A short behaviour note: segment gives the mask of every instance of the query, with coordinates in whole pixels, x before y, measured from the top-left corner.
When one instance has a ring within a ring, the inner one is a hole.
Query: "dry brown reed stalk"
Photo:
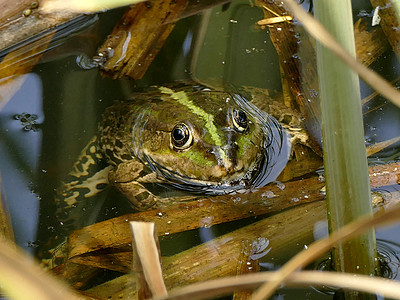
[[[157,237],[155,233],[155,225],[151,222],[130,222],[130,225],[132,233],[132,243],[134,262],[134,269],[137,279],[138,299],[146,299],[151,297],[152,295],[156,297],[163,297],[167,296],[167,291],[163,279],[160,261],[160,252]]]
[[[303,287],[307,285],[311,285],[315,287],[321,287],[326,286],[356,290],[372,293],[377,293],[393,299],[400,299],[400,283],[398,282],[386,279],[352,274],[330,272],[310,271],[302,271],[293,274],[288,278],[287,285],[291,287]],[[261,272],[263,273],[241,275],[240,277],[226,277],[193,284],[185,287],[172,290],[167,297],[163,297],[153,298],[153,300],[181,300],[188,299],[195,300],[208,299],[232,293],[239,290],[252,290],[258,287],[263,283],[274,277],[275,272]]]
[[[34,299],[51,300],[55,299],[64,300],[70,300],[79,299],[79,297],[65,285],[61,282],[43,271],[39,266],[35,264],[33,260],[21,251],[17,249],[6,240],[0,236],[0,285],[4,293],[12,299],[22,300],[29,299]]]
[[[360,63],[348,53],[317,20],[307,13],[293,0],[282,0],[285,4],[295,16],[302,23],[309,33],[311,35],[323,45],[329,49],[341,59],[367,83],[373,88],[394,104],[400,107],[400,93],[385,80],[375,72]]]
[[[322,239],[309,246],[307,250],[302,251],[295,256],[280,269],[273,277],[271,281],[262,286],[258,292],[250,299],[253,300],[258,300],[268,298],[279,286],[285,282],[287,278],[297,270],[304,267],[332,248],[332,246],[339,242],[347,240],[369,230],[371,227],[385,225],[396,222],[400,219],[400,205],[396,205],[396,206],[382,214],[378,214],[373,216],[367,216],[360,219],[345,226],[339,230],[331,234],[328,238]]]
[[[67,1],[59,0],[46,0],[41,2],[40,8],[43,12],[47,13],[51,13],[59,11],[69,11],[79,13],[93,13],[107,10],[123,6],[125,6],[141,2],[144,0],[87,0],[83,1],[79,0],[71,0]]]

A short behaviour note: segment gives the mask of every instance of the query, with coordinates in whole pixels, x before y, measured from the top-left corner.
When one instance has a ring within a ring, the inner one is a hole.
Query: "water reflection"
[[[34,193],[33,188],[37,172],[42,172],[38,169],[42,140],[42,133],[38,127],[34,130],[29,131],[23,130],[27,125],[41,123],[44,119],[42,105],[42,82],[39,76],[32,73],[24,77],[25,81],[22,87],[8,103],[3,108],[0,112],[0,152],[1,162],[0,167],[6,201],[12,217],[12,222],[17,243],[30,251],[29,246],[36,245],[31,242],[36,240],[36,231],[38,223],[38,218],[40,197]],[[28,110],[30,117],[21,115]],[[22,116],[16,120],[15,116]]]

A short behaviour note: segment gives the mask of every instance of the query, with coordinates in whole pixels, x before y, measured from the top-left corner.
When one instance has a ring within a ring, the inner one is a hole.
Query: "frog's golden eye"
[[[235,108],[232,113],[232,120],[235,130],[241,133],[245,132],[248,128],[248,120],[247,116],[245,112],[241,110],[236,110]]]
[[[192,145],[193,141],[193,135],[189,127],[184,123],[180,123],[176,125],[175,126],[171,132],[171,142],[175,150],[183,150],[187,149]]]

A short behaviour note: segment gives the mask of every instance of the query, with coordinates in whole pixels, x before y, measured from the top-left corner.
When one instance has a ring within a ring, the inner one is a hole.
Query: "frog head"
[[[148,166],[162,178],[179,189],[217,194],[229,192],[243,188],[261,186],[276,179],[288,160],[290,148],[287,136],[275,119],[259,110],[240,95],[216,91],[201,87],[174,89],[166,87],[158,87],[161,97],[148,106],[138,116],[133,124],[132,142],[135,156]]]

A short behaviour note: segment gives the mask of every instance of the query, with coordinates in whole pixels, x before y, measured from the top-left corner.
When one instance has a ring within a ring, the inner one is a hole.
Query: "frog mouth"
[[[231,181],[228,177],[224,182],[206,181],[197,179],[182,175],[159,164],[146,154],[144,158],[150,168],[157,173],[159,177],[164,179],[167,185],[171,186],[178,189],[188,191],[192,193],[198,193],[212,195],[228,194],[238,190],[261,187],[276,179],[276,178],[271,179],[271,173],[274,168],[270,168],[270,160],[268,151],[263,151],[249,168],[241,174],[236,174]]]
[[[222,194],[229,193],[238,189],[242,189],[249,185],[255,169],[257,168],[255,166],[240,175],[236,175],[234,181],[230,181],[228,177],[226,180],[220,182],[210,181],[201,180],[183,175],[175,171],[173,171],[161,165],[155,161],[150,157],[146,155],[145,159],[152,170],[157,173],[159,177],[164,179],[166,184],[175,188],[182,190],[188,191],[193,193],[212,194]]]

